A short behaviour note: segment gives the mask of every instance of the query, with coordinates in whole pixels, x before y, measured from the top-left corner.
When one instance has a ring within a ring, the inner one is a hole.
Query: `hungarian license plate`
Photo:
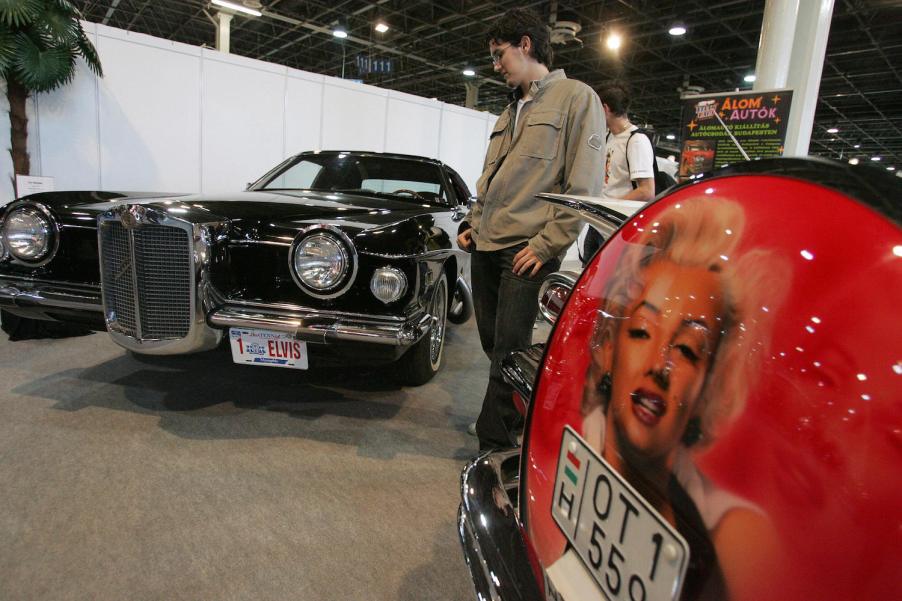
[[[612,601],[671,601],[679,597],[689,560],[689,548],[684,538],[619,474],[587,445],[587,443],[568,426],[564,431],[555,480],[552,515],[605,599]],[[568,588],[563,581],[558,589]]]
[[[235,328],[230,328],[230,343],[233,361],[239,364],[244,364],[302,369],[308,369],[308,359],[306,343],[298,340],[289,334],[262,330]]]

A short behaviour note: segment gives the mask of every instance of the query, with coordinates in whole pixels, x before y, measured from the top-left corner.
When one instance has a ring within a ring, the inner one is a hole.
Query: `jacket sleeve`
[[[563,194],[587,196],[601,196],[603,182],[603,164],[605,153],[605,118],[601,103],[596,93],[587,85],[581,85],[574,92],[568,114],[563,148],[564,160],[561,188]],[[582,222],[577,215],[570,214],[555,206],[549,204],[550,216],[544,228],[528,243],[541,261],[546,262],[562,253],[578,237]]]

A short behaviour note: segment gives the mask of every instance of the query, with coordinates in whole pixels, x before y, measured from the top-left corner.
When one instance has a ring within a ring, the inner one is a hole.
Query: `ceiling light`
[[[861,145],[859,144],[855,144],[852,148],[859,149]]]
[[[883,159],[879,156],[872,156],[870,160],[876,162],[881,160]]]
[[[384,33],[388,31],[389,30],[389,26],[384,22],[380,21],[381,22],[376,23],[375,28],[376,31],[380,33]]]
[[[669,29],[668,33],[673,36],[680,36],[684,35],[687,31],[686,27],[681,24],[675,24]]]
[[[470,68],[465,68],[462,72],[464,76],[470,77],[474,77],[476,74],[474,70]]]
[[[848,163],[852,165],[856,165],[859,164],[859,159],[857,158],[851,158],[853,159],[849,159]]]
[[[826,132],[831,134],[835,134],[839,132],[838,128],[833,127],[826,130]]]
[[[332,31],[333,36],[340,39],[344,39],[348,37],[347,31],[343,27],[339,26]]]
[[[608,35],[606,42],[606,46],[611,50],[615,51],[619,49],[622,43],[622,39],[620,35],[616,33],[612,33]]]
[[[667,140],[675,140],[676,138],[677,137],[673,134],[667,134],[666,137]]]
[[[744,77],[744,81],[748,83],[752,83],[756,81],[756,75],[754,74],[749,74],[751,75],[747,75]]]
[[[893,166],[887,166],[886,169],[888,171],[894,171],[897,169]]]
[[[211,0],[211,4],[218,6],[238,12],[244,13],[253,16],[258,17],[263,16],[261,12],[236,3],[230,2],[226,0]]]

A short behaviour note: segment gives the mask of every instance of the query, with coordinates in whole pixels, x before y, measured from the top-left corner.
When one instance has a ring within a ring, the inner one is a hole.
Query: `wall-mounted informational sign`
[[[792,97],[792,90],[763,91],[726,93],[693,96],[683,98],[681,138],[681,154],[679,177],[686,177],[711,171],[723,165],[756,158],[783,156],[786,130]]]
[[[17,198],[21,198],[28,195],[41,192],[47,192],[54,191],[54,177],[22,175],[16,174],[16,184]]]

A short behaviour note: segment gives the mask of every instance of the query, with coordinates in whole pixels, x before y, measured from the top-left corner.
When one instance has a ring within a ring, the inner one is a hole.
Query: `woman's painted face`
[[[665,259],[652,264],[643,271],[644,287],[620,323],[613,346],[611,398],[608,423],[613,426],[614,441],[625,458],[639,457],[645,460],[668,460],[683,436],[688,420],[699,413],[698,401],[721,331],[722,296],[717,274],[702,268],[680,266]]]

